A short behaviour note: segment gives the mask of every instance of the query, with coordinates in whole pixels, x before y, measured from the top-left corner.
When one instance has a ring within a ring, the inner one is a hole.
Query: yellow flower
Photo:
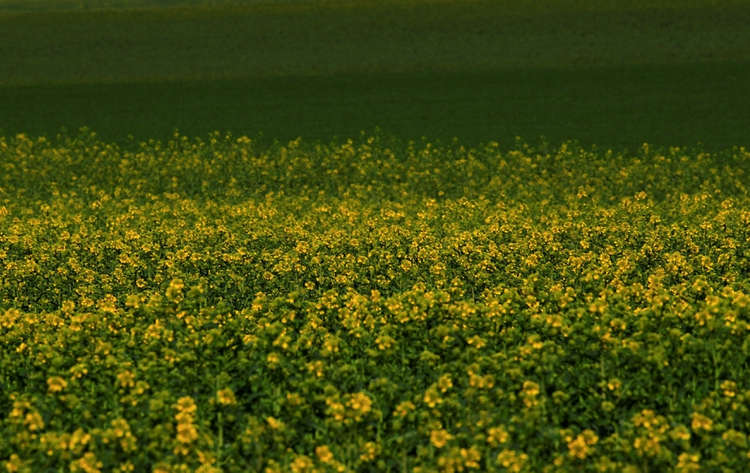
[[[125,419],[116,419],[111,422],[112,427],[114,428],[115,434],[118,437],[124,437],[130,433],[130,427],[128,423]]]
[[[431,431],[430,439],[432,444],[437,448],[443,448],[447,443],[453,436],[448,433],[447,430],[443,429],[441,430],[435,430]]]
[[[361,414],[365,414],[371,410],[372,400],[364,393],[360,392],[352,395],[351,399],[347,403],[351,409]]]
[[[743,448],[747,447],[747,437],[744,433],[737,431],[733,429],[729,429],[722,435],[722,439],[727,442],[731,443],[739,447]]]
[[[275,365],[280,362],[281,358],[280,357],[277,353],[273,352],[267,355],[267,360],[268,364],[272,366]]]
[[[285,426],[284,422],[278,420],[272,417],[267,417],[266,421],[272,429],[277,430],[283,430]]]
[[[91,452],[86,452],[83,457],[77,460],[70,463],[70,471],[75,472],[82,471],[86,473],[99,473],[101,468],[103,467],[103,463],[96,458],[95,454]]]
[[[540,387],[537,383],[530,381],[525,381],[523,384],[523,394],[528,397],[533,397],[537,396],[540,392]]]
[[[488,429],[488,441],[490,445],[501,444],[507,442],[509,438],[509,434],[503,426],[499,426]]]
[[[66,380],[60,377],[54,376],[47,379],[48,387],[50,392],[59,392],[66,388],[68,384]]]
[[[91,435],[79,428],[71,435],[68,445],[68,448],[70,451],[77,452],[81,451],[85,445],[89,443],[91,439]]]
[[[121,387],[125,388],[126,387],[133,387],[135,384],[135,377],[129,370],[125,370],[117,375],[118,380]]]
[[[318,360],[318,361],[307,363],[306,366],[309,372],[314,373],[316,377],[321,378],[319,377],[323,377],[324,371],[324,364],[323,362]]]
[[[223,470],[220,469],[209,464],[203,464],[195,470],[195,473],[222,473]],[[199,452],[199,456],[200,454],[202,452]]]
[[[360,393],[352,394],[346,404],[353,411],[355,420],[359,420],[372,409],[372,400],[364,393]]]
[[[574,440],[568,442],[569,454],[580,459],[584,459],[591,452],[589,447],[595,445],[599,440],[595,433],[590,429],[586,429],[583,433],[578,435]]]
[[[297,473],[305,472],[312,468],[314,464],[313,460],[308,457],[304,455],[298,455],[291,464],[291,468],[292,472]]]
[[[177,428],[177,441],[181,444],[174,449],[174,453],[183,455],[187,455],[189,451],[186,446],[198,438],[197,428],[192,424],[197,407],[193,399],[189,396],[185,396],[178,400],[176,406],[178,413],[174,416],[178,423]]]
[[[393,415],[396,416],[405,417],[411,410],[415,409],[415,405],[409,401],[404,401],[397,405],[396,409],[394,411]]]
[[[191,423],[179,423],[177,426],[177,438],[178,442],[185,444],[191,443],[198,438],[197,428]]]
[[[371,461],[376,458],[380,451],[380,447],[377,443],[373,442],[366,442],[361,448],[360,460],[367,462]]]
[[[136,294],[131,294],[127,296],[126,301],[126,306],[136,309],[140,307],[141,303],[141,298]],[[138,286],[141,287],[141,284],[137,283]]]
[[[486,345],[485,341],[479,336],[478,335],[474,335],[474,336],[468,339],[467,342],[468,343],[478,349],[479,349]]]
[[[620,389],[621,385],[622,387],[622,382],[617,378],[613,378],[608,381],[607,386],[610,391],[614,391]]]
[[[725,396],[730,397],[734,397],[736,394],[737,390],[737,386],[735,382],[731,381],[725,381],[721,384],[721,388],[723,391]]]
[[[638,413],[633,416],[633,422],[635,426],[639,426],[644,428],[650,430],[655,427],[658,426],[664,422],[664,418],[655,414],[653,410],[648,409],[644,409],[641,413]]]
[[[98,303],[98,308],[104,312],[109,313],[116,313],[117,309],[116,306],[117,298],[111,294],[106,294]]]
[[[380,350],[385,350],[391,347],[396,341],[396,340],[391,337],[387,335],[380,335],[375,341],[375,342]]]
[[[40,430],[44,428],[45,424],[41,415],[37,411],[33,411],[26,414],[25,418],[24,423],[28,428],[29,431],[35,431]]]
[[[669,436],[675,440],[687,441],[691,438],[691,434],[689,430],[683,425],[678,425],[670,431]]]
[[[696,471],[700,471],[700,466],[699,462],[700,458],[700,454],[681,453],[678,459],[678,463],[675,471],[682,473],[686,473]]]
[[[178,400],[176,406],[179,411],[187,413],[192,413],[196,411],[197,407],[193,399],[189,396],[184,396]]]
[[[713,427],[713,421],[709,418],[699,413],[695,412],[692,415],[693,420],[691,426],[694,431],[698,431],[702,430],[707,431],[711,431]]]
[[[325,400],[327,404],[330,407],[331,413],[336,420],[340,421],[344,420],[345,416],[346,410],[343,404],[333,399],[329,398]]]
[[[169,465],[163,462],[160,462],[155,465],[153,470],[152,473],[169,473],[173,470],[172,469]]]
[[[73,313],[75,309],[75,303],[72,301],[67,300],[63,302],[62,307],[62,312],[68,315],[74,314]]]
[[[453,385],[450,374],[446,374],[442,376],[441,376],[438,381],[438,386],[442,392],[445,392],[452,387],[453,387]]]
[[[633,444],[636,450],[642,455],[646,455],[652,457],[658,455],[661,451],[660,437],[651,436],[653,437],[642,437],[636,438]]]
[[[170,283],[165,295],[169,301],[174,302],[180,302],[182,295],[184,284],[183,280],[179,278],[174,278]]]
[[[519,454],[512,450],[505,449],[498,454],[496,461],[502,466],[510,471],[518,473],[522,470],[524,465],[528,459],[528,455],[524,453]]]
[[[9,460],[4,464],[9,473],[14,473],[24,469],[24,463],[17,454],[11,454]]]
[[[330,450],[328,446],[318,446],[316,449],[316,454],[323,463],[327,463],[334,459],[334,455]]]
[[[121,463],[118,469],[118,471],[125,473],[135,471],[135,466],[130,462],[124,462],[126,463]]]
[[[434,408],[438,404],[442,403],[444,401],[440,398],[439,394],[435,388],[429,388],[425,393],[424,397],[424,401],[429,407]]]
[[[217,396],[220,404],[225,405],[231,405],[236,403],[236,399],[233,391],[228,387],[217,392]]]
[[[469,449],[461,448],[459,452],[461,456],[464,461],[464,465],[469,468],[479,469],[480,467],[479,461],[481,460],[481,453],[474,447],[470,447]]]

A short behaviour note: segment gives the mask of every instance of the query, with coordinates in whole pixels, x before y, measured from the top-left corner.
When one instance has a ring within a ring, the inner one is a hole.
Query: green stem
[[[221,469],[221,453],[223,449],[223,428],[222,415],[220,411],[218,415],[219,439],[218,440],[216,456],[217,460],[217,467]]]

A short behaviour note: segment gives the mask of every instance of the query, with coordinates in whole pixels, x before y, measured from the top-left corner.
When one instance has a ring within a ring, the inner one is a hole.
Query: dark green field
[[[669,1],[433,1],[343,2],[339,1],[213,2],[146,0],[131,2],[37,0],[33,2],[0,0],[0,134],[56,135],[64,126],[73,134],[80,126],[88,126],[106,140],[126,144],[130,134],[137,140],[169,138],[175,130],[192,137],[218,131],[286,141],[300,136],[306,141],[344,139],[378,128],[404,139],[453,140],[470,145],[495,140],[508,149],[518,137],[536,143],[542,135],[552,144],[575,139],[585,146],[631,150],[646,142],[659,146],[702,146],[709,150],[750,145],[750,1],[673,0]]]

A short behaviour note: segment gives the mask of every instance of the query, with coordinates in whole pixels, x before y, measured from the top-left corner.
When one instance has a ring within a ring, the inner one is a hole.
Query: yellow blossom
[[[506,469],[515,473],[521,472],[528,459],[528,455],[524,453],[518,453],[512,450],[505,449],[499,453],[496,459],[497,462]]]
[[[446,429],[436,430],[431,431],[430,438],[432,444],[437,448],[443,448],[447,443],[453,436],[448,433]]]
[[[50,392],[59,392],[65,389],[68,384],[66,380],[60,377],[54,376],[47,379],[48,388]]]
[[[534,397],[538,395],[540,391],[540,387],[537,383],[530,381],[525,381],[523,384],[523,394],[530,397]]]
[[[692,422],[691,426],[694,431],[711,431],[713,427],[713,421],[709,418],[699,413],[695,412],[692,415]]]
[[[21,471],[24,467],[24,463],[16,453],[11,454],[9,460],[5,464],[6,469],[11,473],[15,473]]]
[[[118,380],[121,387],[125,388],[126,387],[133,387],[135,384],[135,377],[129,370],[125,370],[117,375]]]
[[[453,385],[450,374],[445,374],[440,377],[437,383],[439,388],[440,388],[441,392],[445,392],[452,387],[453,387]]]
[[[334,456],[330,450],[328,446],[317,446],[316,449],[316,454],[323,463],[327,463],[333,460]]]
[[[669,436],[676,440],[688,441],[691,437],[691,432],[683,425],[678,425],[670,431]]]
[[[41,415],[37,411],[33,411],[26,414],[24,421],[24,423],[27,427],[29,431],[37,431],[43,429],[45,425],[44,421]]]
[[[361,392],[354,394],[348,402],[348,406],[353,410],[363,414],[368,412],[371,410],[372,400],[364,393]]]
[[[432,408],[439,404],[443,402],[439,394],[436,389],[430,388],[425,392],[424,397],[424,401],[428,406]]]
[[[691,454],[686,452],[681,454],[678,458],[678,462],[676,467],[676,471],[682,473],[687,473],[696,471],[700,471],[701,468],[699,463],[700,459],[700,454]]]
[[[198,437],[197,428],[191,423],[184,422],[177,425],[177,439],[179,443],[187,444],[195,441]]]
[[[360,449],[360,460],[367,462],[374,460],[380,452],[380,445],[374,442],[366,442]]]
[[[103,467],[103,463],[99,461],[93,452],[88,452],[83,455],[83,457],[70,463],[69,467],[71,472],[76,472],[81,471],[85,473],[99,473],[101,468]]]
[[[487,439],[490,445],[502,444],[507,442],[509,438],[509,434],[504,426],[499,426],[488,429],[488,437]]]
[[[307,456],[303,455],[297,455],[290,465],[292,472],[296,473],[300,473],[309,471],[314,465],[313,460]]]
[[[610,391],[614,391],[618,390],[622,386],[622,382],[617,378],[612,378],[607,382],[607,386]]]
[[[394,416],[405,417],[410,411],[415,409],[415,405],[409,401],[404,401],[398,404],[393,414]]]
[[[179,411],[186,413],[192,413],[196,411],[197,407],[194,400],[189,396],[184,396],[178,400],[176,406]]]
[[[270,427],[275,430],[283,430],[285,426],[285,423],[276,419],[272,417],[267,417],[266,420]]]
[[[579,459],[583,459],[587,457],[591,451],[590,447],[594,445],[598,442],[598,438],[593,431],[586,429],[583,433],[578,435],[573,441],[569,441],[567,445],[571,456],[577,457]]]
[[[225,405],[231,405],[236,403],[236,401],[234,393],[231,389],[227,387],[217,392],[217,397],[220,404]]]
[[[729,397],[733,397],[736,395],[737,391],[737,386],[735,382],[731,381],[724,381],[721,385],[721,389],[722,389],[725,396]]]

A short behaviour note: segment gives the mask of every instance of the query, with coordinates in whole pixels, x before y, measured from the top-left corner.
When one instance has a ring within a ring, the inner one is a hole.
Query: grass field
[[[644,141],[665,146],[703,145],[713,150],[748,144],[750,102],[745,91],[750,72],[750,3],[742,1],[600,2],[553,1],[525,2],[462,1],[454,2],[403,1],[395,2],[219,2],[214,6],[192,2],[141,2],[139,8],[96,10],[97,3],[40,2],[0,2],[0,53],[6,66],[0,69],[0,128],[6,133],[54,134],[64,126],[73,131],[87,125],[106,139],[124,144],[130,134],[138,141],[150,138],[168,139],[175,127],[189,136],[228,131],[286,141],[300,136],[309,141],[352,137],[377,126],[404,139],[459,140],[468,146],[495,140],[507,148],[518,136],[535,143],[542,134],[555,145],[572,138],[585,145],[636,150]]]

